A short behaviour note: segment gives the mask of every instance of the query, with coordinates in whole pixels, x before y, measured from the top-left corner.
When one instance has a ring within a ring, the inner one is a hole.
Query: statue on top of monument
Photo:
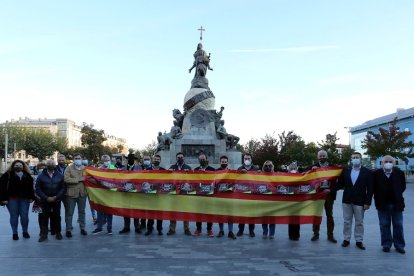
[[[211,54],[207,55],[206,51],[203,50],[203,46],[202,43],[198,43],[197,47],[197,51],[193,54],[194,58],[193,66],[189,69],[189,73],[191,73],[192,69],[196,68],[194,77],[201,76],[201,77],[205,77],[207,70],[208,69],[213,71],[213,69],[209,66]]]

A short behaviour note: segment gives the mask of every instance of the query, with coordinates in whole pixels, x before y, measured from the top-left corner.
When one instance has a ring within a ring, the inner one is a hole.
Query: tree
[[[0,150],[1,154],[3,154],[5,149],[5,134],[8,134],[8,153],[12,152],[14,148],[14,144],[16,144],[16,150],[18,151],[23,149],[23,142],[25,138],[27,131],[27,129],[23,127],[16,124],[4,124],[0,125]]]
[[[23,144],[23,147],[27,154],[37,157],[40,161],[44,160],[48,157],[53,155],[58,149],[58,146],[62,150],[64,150],[65,142],[56,135],[52,134],[48,130],[44,129],[27,129]]]
[[[319,148],[326,150],[328,154],[328,158],[330,163],[337,165],[346,165],[349,161],[354,150],[352,150],[349,146],[343,149],[342,153],[339,152],[337,148],[337,142],[339,139],[336,132],[333,134],[326,134],[326,139],[323,141],[317,143],[321,147]]]
[[[136,150],[135,153],[136,158],[139,160],[143,159],[144,156],[148,156],[152,157],[157,151],[157,142],[153,141],[143,148],[141,149]]]
[[[101,154],[110,154],[106,150],[102,143],[107,140],[104,135],[105,135],[103,130],[94,129],[94,126],[91,124],[83,123],[83,126],[81,130],[82,135],[81,139],[81,143],[84,148],[85,146],[84,154],[86,158],[92,162],[99,162]]]
[[[377,134],[373,131],[369,130],[365,138],[362,142],[362,148],[367,150],[366,153],[368,155],[373,159],[377,159],[382,156],[386,155],[390,155],[397,158],[402,159],[405,157],[414,157],[413,149],[414,145],[412,141],[406,141],[409,136],[412,135],[412,131],[400,131],[400,128],[396,126],[397,120],[396,116],[390,124],[388,129],[383,128],[379,128]]]

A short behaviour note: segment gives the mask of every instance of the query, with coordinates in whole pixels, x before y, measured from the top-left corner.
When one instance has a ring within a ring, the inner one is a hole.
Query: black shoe
[[[158,235],[161,236],[163,235],[163,232],[162,231],[158,231]]]
[[[237,239],[233,232],[231,230],[228,234],[228,238],[233,239],[233,240]]]
[[[362,242],[356,242],[356,245],[359,249],[364,250],[366,249],[364,246]]]
[[[341,245],[343,247],[348,247],[350,244],[350,242],[346,240],[344,240]]]
[[[332,236],[330,237],[328,237],[328,241],[332,242],[333,243],[337,243],[337,240]]]
[[[13,234],[12,239],[15,240],[19,240],[19,238],[18,234]]]
[[[45,236],[41,235],[38,241],[38,242],[42,242],[46,240],[47,240],[47,236]]]
[[[190,230],[188,229],[187,228],[184,232],[184,234],[188,236],[192,236],[192,234]]]
[[[243,236],[243,231],[238,231],[236,235],[239,236],[237,237]]]
[[[405,254],[405,252],[406,254],[405,249],[401,248],[396,248],[396,251],[401,254]]]
[[[390,252],[390,248],[388,247],[383,247],[382,251],[387,253]]]
[[[127,228],[123,228],[120,232],[119,230],[119,234],[123,234],[131,232],[129,231],[131,230]]]
[[[153,231],[151,230],[147,230],[149,231],[146,231],[144,235],[147,236],[151,235]]]
[[[83,229],[81,229],[80,234],[84,236],[87,236],[87,231]]]
[[[312,238],[311,237],[311,241],[318,241],[319,239],[319,235],[314,234]]]
[[[167,236],[175,235],[176,232],[172,230],[170,230],[167,232]]]
[[[71,231],[66,231],[66,237],[68,238],[72,238],[72,234]]]
[[[53,232],[51,229],[50,234],[51,235],[55,235],[56,234],[54,230]]]
[[[220,238],[224,236],[224,231],[219,231],[218,235],[215,237]]]
[[[136,228],[135,231],[135,233],[140,234],[142,233],[141,229],[143,228],[139,229],[141,228]]]
[[[30,236],[28,232],[23,232],[23,238],[28,239],[30,239]]]
[[[298,241],[299,239],[299,237],[289,237],[290,240],[294,241]]]
[[[250,230],[249,233],[250,238],[251,237],[255,237],[255,234],[253,230]]]
[[[61,233],[59,232],[60,233],[56,233],[56,239],[58,240],[62,240],[63,238]]]

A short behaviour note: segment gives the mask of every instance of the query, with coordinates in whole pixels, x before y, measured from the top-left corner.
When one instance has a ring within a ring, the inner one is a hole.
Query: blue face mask
[[[361,160],[359,159],[352,159],[352,164],[356,166],[359,166],[361,164]]]
[[[74,160],[75,167],[76,166],[81,166],[82,164],[82,160]]]
[[[150,160],[144,160],[143,163],[143,165],[147,167],[150,166],[151,163]]]
[[[81,164],[82,162],[82,165],[87,166],[88,166],[88,160],[82,160]]]

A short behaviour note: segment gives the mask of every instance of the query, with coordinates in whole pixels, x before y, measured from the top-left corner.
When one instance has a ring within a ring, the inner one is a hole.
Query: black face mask
[[[184,164],[184,159],[182,158],[177,158],[177,164],[180,165]]]
[[[49,172],[50,170],[50,172],[55,170],[56,166],[48,166],[46,167]]]
[[[158,167],[160,165],[160,161],[154,161],[153,164],[154,166]]]
[[[200,160],[199,162],[201,167],[205,167],[207,165],[207,161],[205,160]]]
[[[24,169],[21,167],[16,167],[14,168],[15,172],[20,172]]]
[[[221,166],[221,169],[226,169],[228,165],[229,164],[221,164],[220,168]]]
[[[319,162],[322,164],[326,163],[328,159],[326,158],[321,158],[320,157]]]
[[[270,166],[264,166],[263,170],[265,171],[263,172],[271,172],[272,171]]]

